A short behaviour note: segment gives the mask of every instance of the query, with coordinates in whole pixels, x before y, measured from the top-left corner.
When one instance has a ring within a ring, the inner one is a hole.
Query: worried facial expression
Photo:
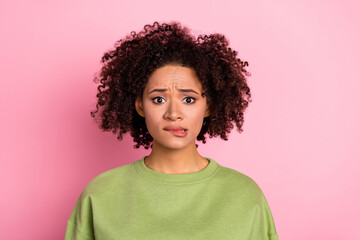
[[[166,148],[173,149],[181,149],[193,144],[201,129],[205,117],[209,116],[209,110],[203,88],[194,70],[190,68],[176,65],[166,65],[155,70],[149,78],[148,82],[144,90],[142,99],[138,98],[135,104],[137,112],[144,117],[148,131],[154,140],[154,144],[159,144]]]

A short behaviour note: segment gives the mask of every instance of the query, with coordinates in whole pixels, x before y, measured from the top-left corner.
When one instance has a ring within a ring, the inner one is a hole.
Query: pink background
[[[240,58],[249,61],[252,75],[249,80],[254,99],[247,111],[243,134],[232,131],[229,142],[213,138],[199,148],[200,154],[213,158],[220,164],[237,170],[253,178],[262,189],[270,205],[280,239],[305,240],[348,240],[359,239],[360,191],[360,96],[360,59],[359,4],[355,1],[290,1],[284,0],[222,1],[169,1],[161,0],[124,3],[115,0],[101,1],[9,1],[0,2],[0,56],[1,83],[0,92],[1,114],[0,159],[0,239],[64,239],[67,220],[81,191],[92,178],[109,169],[133,162],[149,152],[133,149],[132,139],[128,136],[120,143],[112,133],[104,133],[94,124],[89,112],[95,108],[96,84],[92,82],[94,73],[99,71],[101,55],[119,39],[133,30],[138,31],[146,24],[158,21],[177,20],[193,29],[195,34],[219,32],[228,36],[232,48],[238,51]]]

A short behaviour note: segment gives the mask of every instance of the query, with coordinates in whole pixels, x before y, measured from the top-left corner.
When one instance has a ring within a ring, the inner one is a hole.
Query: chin
[[[161,146],[167,149],[176,150],[180,150],[186,148],[187,145],[175,144],[165,144],[167,145],[163,145]]]
[[[157,146],[158,145],[163,148],[174,150],[178,150],[183,149],[189,146],[192,143],[178,142],[173,142],[169,141],[165,143],[157,142]]]

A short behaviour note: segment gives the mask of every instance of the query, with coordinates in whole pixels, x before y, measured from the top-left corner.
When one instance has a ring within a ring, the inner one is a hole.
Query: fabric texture
[[[209,163],[205,168],[198,172],[183,174],[166,174],[155,171],[147,167],[144,162],[145,157],[134,162],[102,173],[89,182],[80,195],[68,221],[64,240],[113,240],[117,239],[142,240],[193,240],[211,239],[234,240],[278,240],[278,236],[270,209],[263,193],[257,184],[249,177],[233,169],[222,166],[212,159],[205,156]]]

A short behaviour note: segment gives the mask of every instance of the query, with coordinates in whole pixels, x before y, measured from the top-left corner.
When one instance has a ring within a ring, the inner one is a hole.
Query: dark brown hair
[[[231,49],[225,36],[217,33],[208,35],[200,35],[196,38],[191,34],[188,28],[177,22],[165,23],[161,24],[155,22],[151,25],[145,25],[143,30],[137,33],[133,31],[131,34],[116,42],[114,49],[106,52],[103,56],[101,61],[103,65],[99,74],[94,80],[99,84],[98,89],[96,111],[91,111],[91,116],[97,119],[101,129],[117,134],[120,141],[124,133],[129,132],[136,143],[135,148],[142,146],[148,149],[153,140],[147,129],[144,118],[135,111],[135,101],[137,97],[141,97],[150,75],[158,68],[168,64],[176,64],[194,69],[203,87],[212,114],[204,119],[202,128],[196,139],[206,144],[205,134],[208,134],[210,138],[219,136],[224,140],[228,140],[227,135],[233,128],[235,122],[238,132],[242,132],[242,127],[244,120],[244,112],[251,100],[251,94],[245,77],[250,75],[245,68],[249,64],[237,58],[237,52]]]

